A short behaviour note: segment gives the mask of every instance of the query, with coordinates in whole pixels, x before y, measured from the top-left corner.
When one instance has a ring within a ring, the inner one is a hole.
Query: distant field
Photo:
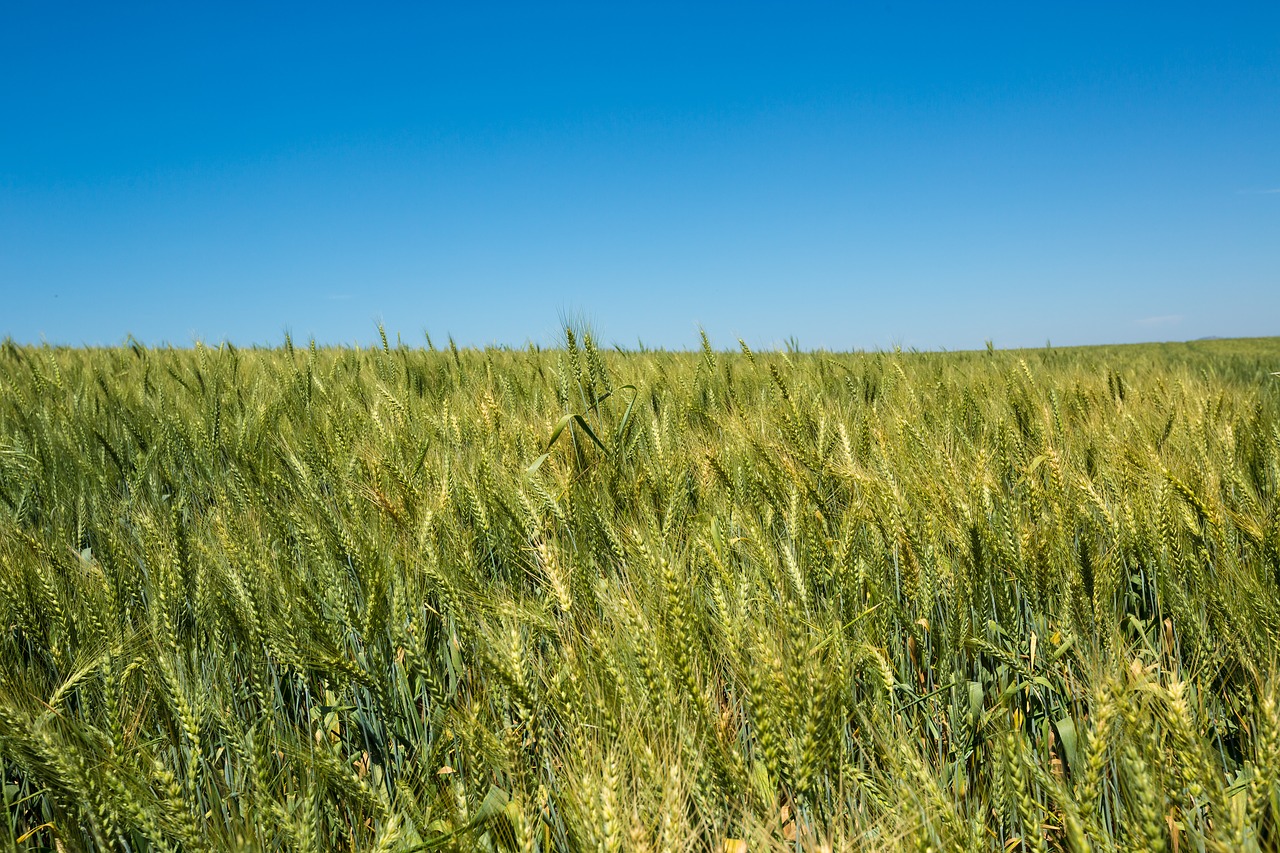
[[[0,843],[9,849],[229,850],[1277,850],[1280,839],[1280,355],[1280,339],[969,353],[602,352],[571,332],[560,350],[281,349],[60,349],[0,345]]]

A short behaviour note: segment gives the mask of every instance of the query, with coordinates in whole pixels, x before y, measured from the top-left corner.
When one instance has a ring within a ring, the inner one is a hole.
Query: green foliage
[[[591,336],[568,332],[563,350],[411,350],[401,345],[354,349],[62,349],[0,346],[0,848],[88,850],[691,850],[695,849],[1266,850],[1280,846],[1280,688],[1275,661],[1280,615],[1280,340],[952,354],[715,351],[706,337],[698,353],[600,352]]]

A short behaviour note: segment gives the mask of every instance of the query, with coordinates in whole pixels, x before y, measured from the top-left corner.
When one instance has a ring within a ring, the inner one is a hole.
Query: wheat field
[[[713,350],[602,352],[589,333],[570,329],[556,349],[368,348],[80,348],[0,345],[0,845],[17,850],[633,850],[1236,851],[1280,848],[1280,376],[1280,339],[962,353]]]

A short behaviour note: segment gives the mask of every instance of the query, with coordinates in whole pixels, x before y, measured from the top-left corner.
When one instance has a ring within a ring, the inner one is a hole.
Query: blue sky
[[[552,343],[562,315],[586,316],[606,343],[694,348],[701,325],[715,344],[769,346],[793,335],[806,348],[1035,346],[1280,334],[1280,4],[1061,4],[658,4],[56,4],[9,0],[0,20],[0,337],[71,344],[218,342],[279,343],[285,334],[337,344],[374,340],[378,321],[413,345],[450,334],[462,345]]]

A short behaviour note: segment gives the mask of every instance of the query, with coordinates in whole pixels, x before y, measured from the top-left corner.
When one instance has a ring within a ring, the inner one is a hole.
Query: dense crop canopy
[[[0,844],[72,849],[430,849],[557,850],[792,849],[1276,849],[1280,768],[1280,494],[1280,340],[958,354],[688,353],[600,353],[589,336],[569,334],[561,350],[143,349],[0,348]]]

